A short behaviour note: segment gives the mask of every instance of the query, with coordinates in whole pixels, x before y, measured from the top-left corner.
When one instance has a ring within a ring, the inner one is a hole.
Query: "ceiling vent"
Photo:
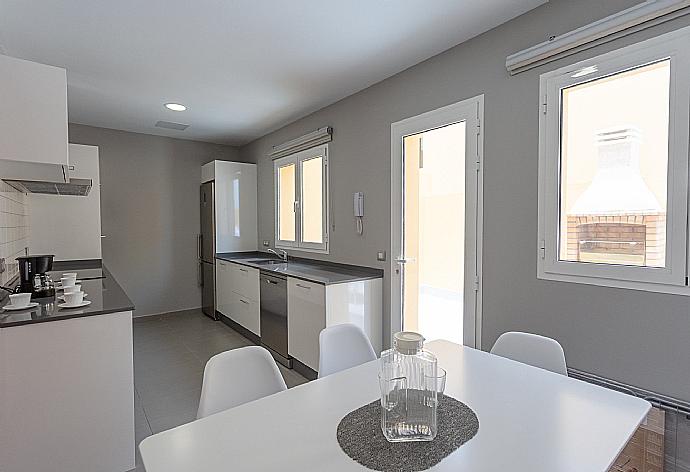
[[[183,131],[187,129],[189,126],[188,124],[184,124],[166,121],[158,121],[155,125],[156,127],[175,130],[179,131]]]

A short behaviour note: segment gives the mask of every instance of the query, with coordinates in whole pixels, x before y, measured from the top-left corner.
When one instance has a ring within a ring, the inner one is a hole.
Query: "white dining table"
[[[475,410],[480,424],[477,435],[430,470],[434,471],[589,472],[606,472],[651,408],[647,401],[477,350],[445,341],[431,341],[424,346],[438,356],[439,365],[447,370],[446,394],[463,402]],[[356,471],[367,470],[347,456],[340,448],[336,438],[336,426],[347,413],[379,398],[378,361],[374,361],[148,437],[139,446],[147,472],[309,471]]]

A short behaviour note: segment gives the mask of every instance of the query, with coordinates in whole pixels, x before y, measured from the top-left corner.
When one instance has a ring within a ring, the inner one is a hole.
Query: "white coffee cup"
[[[12,307],[23,307],[28,306],[31,300],[31,293],[19,293],[15,294],[11,294],[9,295],[11,302]]]
[[[78,292],[65,293],[64,298],[65,296],[65,302],[67,306],[77,306],[82,304],[84,297],[84,293],[81,291],[76,291]]]
[[[66,294],[70,293],[77,292],[81,291],[81,284],[74,284],[76,285],[68,286],[64,287],[64,293]]]
[[[76,276],[72,277],[61,277],[60,281],[63,288],[74,286],[76,283]]]

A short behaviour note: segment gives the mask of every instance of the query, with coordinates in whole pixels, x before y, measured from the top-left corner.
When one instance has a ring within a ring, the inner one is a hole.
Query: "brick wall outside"
[[[572,215],[567,217],[567,260],[576,261],[582,260],[581,250],[585,249],[590,254],[601,254],[602,258],[609,254],[615,254],[626,259],[639,261],[639,265],[661,267],[665,266],[665,236],[666,218],[664,213],[652,214],[588,215]]]

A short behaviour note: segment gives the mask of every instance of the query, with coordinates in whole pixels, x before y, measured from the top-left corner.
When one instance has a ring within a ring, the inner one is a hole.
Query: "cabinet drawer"
[[[293,278],[288,278],[288,351],[291,356],[314,370],[318,372],[319,350],[319,335],[326,325],[326,312],[325,287],[322,285]]]
[[[260,307],[258,302],[249,299],[232,291],[230,294],[230,307],[231,315],[228,316],[234,321],[258,336],[260,336]]]
[[[259,301],[259,270],[254,268],[248,267],[238,264],[230,263],[231,273],[232,290],[236,293],[250,300],[257,302]]]
[[[288,277],[288,290],[293,292],[295,296],[309,303],[324,304],[324,311],[325,309],[325,287],[324,285],[299,279]]]

